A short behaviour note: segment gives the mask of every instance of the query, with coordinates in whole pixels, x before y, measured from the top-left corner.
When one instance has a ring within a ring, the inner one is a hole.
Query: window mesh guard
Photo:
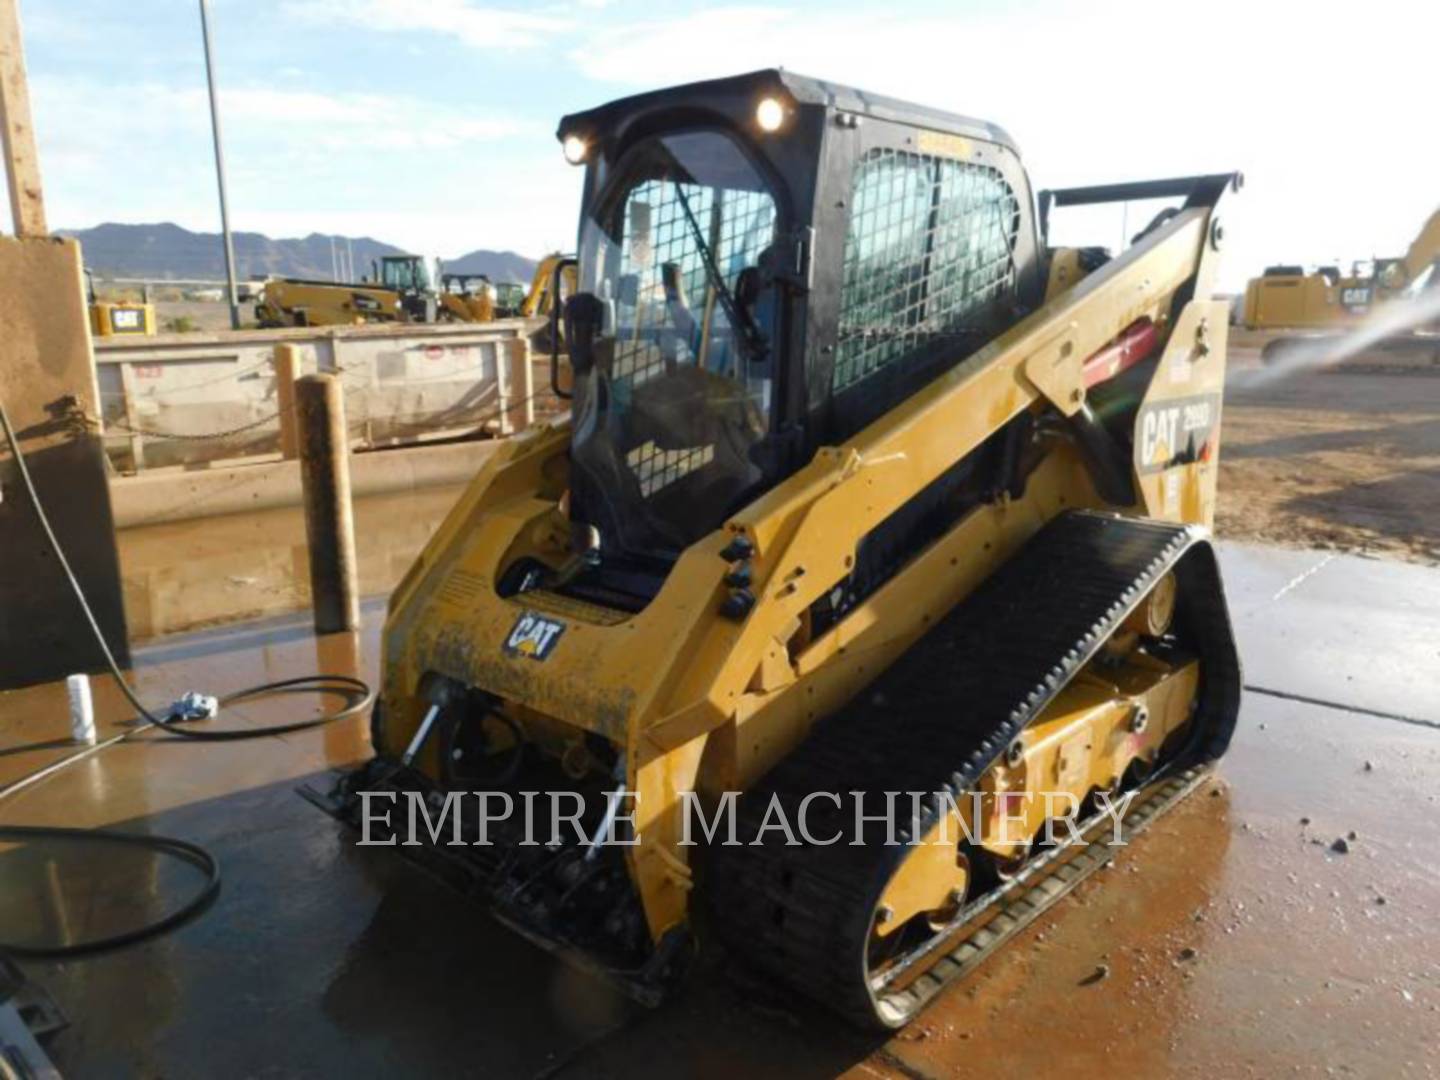
[[[948,342],[963,343],[975,328],[973,318],[1013,292],[1016,281],[1013,252],[1019,218],[1017,198],[998,170],[990,167],[886,148],[871,151],[856,167],[844,260],[837,348],[831,387],[836,392],[853,387],[898,361]]]
[[[773,198],[766,192],[711,187],[665,180],[651,180],[637,187],[627,200],[622,272],[635,276],[641,302],[633,327],[623,328],[617,337],[612,374],[622,394],[660,374],[666,360],[645,321],[665,320],[663,266],[674,263],[697,325],[694,339],[678,343],[676,363],[696,363],[702,355],[702,329],[709,315],[710,332],[703,344],[705,367],[737,378],[743,367],[733,339],[734,333],[710,290],[700,244],[708,247],[719,274],[733,294],[741,270],[758,263],[760,254],[774,239],[776,210]],[[626,461],[647,498],[714,460],[716,448],[706,445],[664,451],[649,441],[626,450]]]
[[[775,203],[768,193],[719,189],[655,179],[637,187],[627,202],[623,273],[636,275],[638,294],[648,302],[643,307],[663,318],[655,309],[664,296],[662,269],[667,263],[678,266],[682,285],[697,322],[703,318],[708,281],[692,217],[726,284],[733,291],[741,269],[755,264],[774,236]],[[630,336],[618,340],[613,376],[640,384],[660,371],[661,354],[637,324]],[[678,361],[694,362],[700,343],[690,340]],[[717,313],[715,333],[728,335],[730,329],[722,314]],[[706,367],[716,368],[715,357],[710,357]]]

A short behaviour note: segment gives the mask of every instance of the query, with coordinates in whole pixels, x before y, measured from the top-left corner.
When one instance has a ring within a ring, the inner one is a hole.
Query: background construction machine
[[[446,792],[487,791],[488,827],[472,803],[443,801],[467,846],[406,847],[486,894],[499,918],[655,999],[684,966],[702,926],[752,966],[863,1023],[896,1026],[1108,856],[1084,841],[1106,826],[1105,800],[1133,795],[1126,828],[1138,827],[1191,789],[1227,745],[1239,710],[1239,668],[1208,530],[1216,489],[1228,313],[1210,298],[1221,234],[1214,210],[1235,174],[1041,193],[1038,210],[1014,143],[994,125],[774,70],[634,96],[561,121],[565,158],[586,165],[576,293],[565,304],[572,420],[507,443],[487,462],[392,596],[384,634],[383,687],[372,725],[377,759],[339,783],[330,807],[359,824],[363,792],[398,791],[438,809]],[[1081,258],[1046,246],[1048,214],[1066,206],[1161,197],[1179,204],[1117,258]],[[527,835],[520,792],[578,792],[581,826],[547,845]],[[1078,834],[1047,839],[1045,823],[1077,807]]]
[[[372,265],[370,276],[358,284],[289,278],[267,280],[254,312],[261,327],[339,325],[373,322],[434,322],[441,318],[462,321],[490,321],[494,316],[493,295],[489,304],[457,287],[447,288],[443,286],[439,260],[417,255],[384,256]]]
[[[576,291],[576,275],[572,257],[557,252],[547,255],[538,262],[528,289],[524,291],[513,314],[523,317],[541,317],[549,315],[556,303],[557,289],[557,271],[560,275],[558,292],[561,302]]]
[[[505,289],[499,288],[485,274],[446,273],[441,274],[441,287],[437,299],[440,309],[456,321],[473,322],[488,322],[498,318],[508,317],[501,306],[501,298],[508,291],[523,290],[522,286],[507,283]]]
[[[1301,332],[1272,339],[1264,348],[1265,359],[1272,362],[1300,346],[1313,346],[1362,327],[1394,321],[1400,324],[1398,332],[1384,334],[1374,346],[1440,361],[1440,338],[1433,325],[1405,326],[1404,309],[1426,296],[1440,296],[1440,210],[1432,214],[1401,257],[1378,257],[1352,266],[1350,275],[1342,275],[1337,267],[1322,267],[1308,274],[1301,266],[1271,266],[1247,284],[1240,320],[1247,329]]]
[[[404,313],[399,292],[369,282],[347,283],[295,278],[279,278],[266,281],[255,307],[255,316],[260,327],[351,325],[361,323],[402,321]]]
[[[116,300],[98,300],[92,273],[87,267],[84,271],[91,333],[93,337],[148,336],[156,334],[154,305],[146,301]]]
[[[341,325],[368,322],[433,322],[438,321],[487,322],[500,318],[548,316],[552,308],[555,286],[555,268],[566,258],[554,253],[539,261],[528,288],[511,282],[498,287],[484,274],[446,273],[440,260],[413,255],[385,256],[372,265],[371,277],[357,284],[284,278],[268,281],[254,312],[261,326]],[[567,269],[562,286],[562,295],[573,293],[574,269]]]

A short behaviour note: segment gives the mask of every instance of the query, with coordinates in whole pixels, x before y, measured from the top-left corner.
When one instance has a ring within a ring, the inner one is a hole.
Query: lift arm
[[[1407,283],[1414,282],[1440,259],[1440,209],[1437,209],[1430,217],[1410,245],[1402,261],[1406,274]]]

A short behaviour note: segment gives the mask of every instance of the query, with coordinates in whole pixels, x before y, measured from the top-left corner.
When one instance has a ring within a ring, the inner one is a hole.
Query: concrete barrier
[[[179,334],[97,340],[94,348],[107,455],[118,472],[140,472],[155,467],[202,463],[280,451],[281,390],[273,356],[277,345],[293,345],[298,375],[315,372],[338,373],[343,378],[353,447],[367,448],[423,442],[481,429],[501,436],[523,428],[533,419],[535,388],[528,340],[538,321],[515,319],[482,324],[379,325]]]
[[[0,398],[48,517],[110,647],[122,664],[128,657],[120,575],[107,495],[105,460],[93,422],[96,400],[79,246],[73,239],[0,237]],[[95,639],[79,620],[69,583],[27,498],[6,438],[0,436],[0,653],[0,688],[7,689],[103,668],[103,658]]]
[[[113,476],[110,481],[110,494],[117,529],[302,504],[299,463],[294,460],[273,460],[194,469],[158,469],[131,476]],[[352,492],[355,498],[467,482],[506,440],[493,439],[355,453],[351,461]]]

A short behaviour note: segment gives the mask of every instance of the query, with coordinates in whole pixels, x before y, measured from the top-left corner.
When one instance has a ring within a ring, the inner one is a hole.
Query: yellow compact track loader
[[[565,158],[586,168],[574,294],[563,307],[571,417],[505,443],[476,476],[389,601],[373,761],[341,780],[326,804],[383,843],[418,830],[419,845],[397,849],[443,869],[524,934],[610,974],[643,1000],[656,1000],[704,942],[864,1024],[896,1027],[1109,856],[1112,831],[1128,835],[1192,789],[1227,745],[1236,722],[1241,678],[1209,530],[1215,503],[1228,311],[1210,298],[1221,236],[1215,209],[1235,173],[1041,193],[1037,202],[1010,137],[994,125],[774,70],[631,96],[561,121]],[[1177,203],[1121,254],[1047,247],[1048,215],[1066,206],[1160,197]]]

